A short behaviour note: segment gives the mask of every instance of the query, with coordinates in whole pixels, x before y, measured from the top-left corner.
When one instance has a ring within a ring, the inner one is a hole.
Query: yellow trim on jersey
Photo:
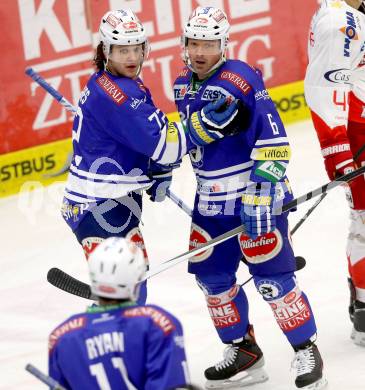
[[[271,147],[257,148],[253,149],[252,153],[251,154],[251,158],[254,160],[263,160],[261,161],[270,160],[289,160],[291,157],[291,149],[289,145],[285,145],[287,146],[279,146]]]
[[[271,196],[260,196],[247,194],[243,194],[245,195],[242,195],[242,203],[250,205],[261,206],[268,206],[271,204],[272,198]]]
[[[178,143],[179,140],[178,135],[178,130],[175,125],[175,123],[171,122],[173,123],[169,123],[167,131],[166,140],[167,142],[172,143]]]

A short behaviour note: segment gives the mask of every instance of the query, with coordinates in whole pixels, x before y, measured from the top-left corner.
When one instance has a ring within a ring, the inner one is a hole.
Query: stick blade
[[[89,285],[78,280],[74,278],[58,268],[51,268],[47,274],[47,281],[54,286],[64,291],[77,296],[87,299],[96,300],[96,297],[92,293]]]

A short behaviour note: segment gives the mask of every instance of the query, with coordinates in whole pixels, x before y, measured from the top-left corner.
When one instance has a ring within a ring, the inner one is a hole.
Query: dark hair
[[[93,62],[99,72],[100,71],[105,70],[105,65],[106,59],[103,50],[103,44],[101,41],[97,46],[95,55],[93,59]]]

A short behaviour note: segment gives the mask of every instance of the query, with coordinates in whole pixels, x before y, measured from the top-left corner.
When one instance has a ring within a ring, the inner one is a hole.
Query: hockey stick
[[[146,278],[147,279],[158,274],[163,271],[180,263],[190,258],[203,251],[205,251],[243,232],[245,226],[241,225],[223,234],[218,236],[206,243],[199,246],[199,247],[186,252],[176,257],[166,261],[148,272]],[[279,210],[274,210],[274,214],[284,213],[309,200],[333,189],[346,182],[350,181],[365,172],[365,166],[363,166],[350,173],[342,176],[335,181],[330,182],[307,193],[287,203]]]
[[[94,300],[94,301],[98,300],[98,297],[94,295],[91,291],[90,285],[79,280],[75,278],[58,268],[54,267],[49,270],[47,274],[47,281],[54,286],[68,293],[87,299]],[[304,268],[306,264],[306,262],[304,258],[300,256],[295,256],[296,264],[296,272]],[[253,277],[250,278],[240,285],[243,286],[249,282]]]
[[[189,216],[192,217],[192,214],[193,212],[187,204],[186,204],[179,198],[173,193],[171,192],[169,188],[168,188],[166,192],[166,195],[179,207]]]
[[[294,234],[298,229],[305,221],[309,216],[316,208],[327,195],[327,193],[323,193],[319,199],[310,207],[304,215],[297,223],[294,227],[291,232],[291,234]],[[360,156],[365,150],[365,143],[357,152],[354,156],[354,160],[357,160]]]
[[[49,93],[61,104],[69,111],[76,113],[76,108],[64,97],[48,83],[35,71],[31,68],[27,68],[24,72],[42,87]]]
[[[229,231],[192,250],[186,252],[176,257],[166,261],[148,272],[146,279],[158,274],[169,268],[173,267],[177,264],[194,256],[199,253],[208,249],[235,236],[244,231],[244,227],[242,225]],[[88,299],[92,299],[91,296],[90,286],[79,281],[57,268],[53,268],[48,271],[47,278],[48,282],[65,291]],[[283,206],[282,212],[286,212],[300,204],[301,204],[315,197],[325,193],[342,184],[351,180],[365,172],[365,166],[339,178],[342,180],[330,182],[295,199]],[[249,280],[244,283],[245,285]]]
[[[77,110],[75,106],[73,105],[62,95],[48,83],[35,71],[31,68],[27,68],[24,72],[42,87],[49,93],[61,104],[69,111],[76,113]],[[191,209],[178,197],[168,189],[166,194],[174,203],[190,216],[192,215]],[[56,176],[64,173],[68,170],[63,167],[60,172],[58,172]],[[68,169],[71,164],[71,160],[68,167]]]
[[[25,368],[25,370],[32,374],[33,375],[42,382],[49,386],[50,390],[67,390],[62,386],[55,380],[51,377],[47,375],[42,372],[32,364],[27,364]]]

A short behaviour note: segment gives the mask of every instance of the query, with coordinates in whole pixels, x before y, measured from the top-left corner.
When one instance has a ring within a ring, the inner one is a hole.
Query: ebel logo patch
[[[348,69],[342,68],[340,69],[330,70],[324,74],[324,78],[329,81],[333,83],[350,84],[350,70]]]
[[[234,100],[234,97],[227,91],[223,88],[214,86],[207,86],[203,92],[201,98],[201,100],[208,101],[213,101],[218,99],[222,97],[227,97],[232,100]]]

